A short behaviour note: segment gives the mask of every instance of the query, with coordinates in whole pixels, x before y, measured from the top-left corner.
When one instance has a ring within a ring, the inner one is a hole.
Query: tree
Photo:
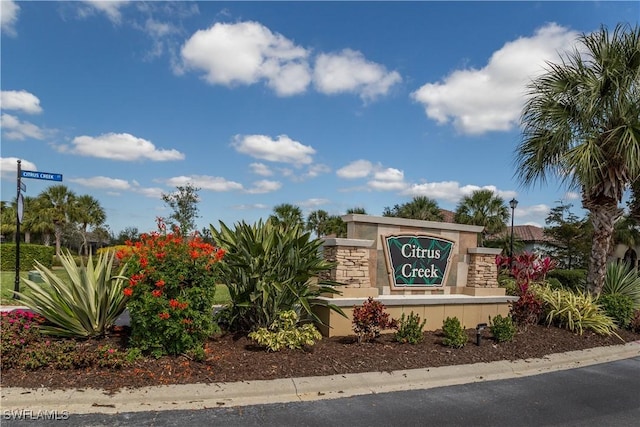
[[[631,196],[628,202],[629,216],[635,221],[637,225],[640,225],[640,177],[631,185]]]
[[[443,217],[437,202],[425,196],[416,196],[409,202],[400,205],[396,204],[393,208],[385,207],[383,212],[383,216],[390,217],[397,217],[430,221],[443,221]]]
[[[303,215],[301,209],[297,206],[290,204],[284,203],[279,205],[278,205],[273,208],[273,214],[269,218],[270,221],[283,227],[286,228],[298,226],[303,227],[304,225]]]
[[[71,221],[75,216],[75,201],[76,197],[75,193],[63,185],[54,185],[46,189],[37,196],[38,200],[37,202],[39,214],[45,219],[54,225],[54,230],[56,255],[59,259],[60,254],[62,234],[65,225]]]
[[[347,209],[346,214],[357,214],[368,215],[365,209],[366,208],[358,207],[353,207],[355,208],[351,208]]]
[[[182,235],[186,236],[196,229],[195,221],[199,216],[199,211],[198,204],[200,200],[198,193],[201,190],[189,183],[184,186],[177,186],[176,192],[170,194],[162,193],[161,198],[173,211],[166,223],[171,226],[178,226]]]
[[[75,200],[75,221],[78,222],[80,233],[82,237],[82,243],[80,248],[80,252],[84,251],[84,255],[88,255],[88,240],[87,238],[89,226],[98,227],[104,224],[106,219],[106,214],[104,208],[101,206],[99,201],[90,195],[82,195]]]
[[[463,197],[457,206],[454,218],[455,222],[462,224],[469,224],[485,227],[480,235],[479,244],[481,247],[487,235],[495,235],[505,230],[510,216],[509,210],[502,198],[496,195],[490,190],[475,190],[471,195]]]
[[[307,219],[306,228],[311,231],[315,232],[317,237],[322,237],[327,234],[326,232],[327,222],[329,215],[327,211],[321,209],[313,211],[308,215]]]
[[[567,203],[559,202],[559,205],[551,209],[545,221],[547,226],[544,229],[544,234],[553,239],[556,243],[549,252],[550,256],[557,260],[561,267],[570,269],[575,268],[582,268],[586,266],[589,254],[589,247],[591,243],[592,234],[592,230],[587,219],[581,219],[571,212],[572,205]]]
[[[120,231],[118,235],[115,240],[115,244],[119,245],[123,245],[128,241],[134,241],[138,239],[140,235],[138,227],[129,226]]]
[[[518,170],[516,174],[524,185],[529,186],[537,182],[545,182],[550,175],[556,176],[571,188],[581,191],[583,207],[589,211],[594,230],[587,280],[589,288],[595,294],[602,290],[615,221],[623,214],[619,204],[626,188],[640,177],[640,27],[617,25],[611,35],[604,26],[594,33],[581,35],[579,39],[581,46],[560,59],[560,63],[548,65],[547,71],[529,85],[528,96],[522,115],[523,139],[516,151]]]

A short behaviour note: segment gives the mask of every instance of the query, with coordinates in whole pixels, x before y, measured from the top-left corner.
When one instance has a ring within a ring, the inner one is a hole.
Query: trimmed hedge
[[[27,271],[34,269],[35,261],[39,262],[47,268],[51,268],[55,251],[55,247],[41,245],[20,243],[20,270]],[[3,271],[10,271],[15,270],[16,256],[16,243],[4,243],[0,245],[0,260],[1,258],[0,269]]]
[[[550,271],[547,275],[547,279],[553,278],[558,279],[564,288],[570,289],[575,291],[578,290],[583,290],[586,288],[586,284],[587,270],[581,269],[575,269],[567,270],[558,269]]]

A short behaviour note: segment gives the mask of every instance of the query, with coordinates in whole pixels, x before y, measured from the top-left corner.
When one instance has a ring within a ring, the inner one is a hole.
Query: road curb
[[[2,388],[1,399],[3,411],[31,410],[34,414],[40,411],[66,411],[70,414],[103,413],[108,414],[130,412],[209,408],[330,399],[378,393],[431,388],[528,376],[603,363],[640,356],[640,340],[622,345],[596,348],[549,355],[539,359],[531,359],[395,371],[269,380],[185,385],[175,385],[126,389],[110,394],[101,389],[58,390],[14,388]]]

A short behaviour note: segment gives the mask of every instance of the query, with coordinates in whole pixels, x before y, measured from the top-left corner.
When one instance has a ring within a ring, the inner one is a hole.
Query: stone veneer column
[[[336,263],[335,267],[324,277],[337,282],[346,285],[344,289],[349,295],[353,294],[355,289],[363,289],[363,293],[375,293],[377,296],[377,288],[372,288],[369,270],[370,250],[371,252],[374,242],[371,240],[353,239],[333,238],[326,238],[323,247],[323,255],[325,260]],[[346,296],[345,291],[342,296]]]
[[[474,288],[470,293],[475,295],[480,294],[487,294],[487,290],[493,294],[495,293],[504,294],[504,289],[498,289],[498,270],[495,261],[495,257],[501,253],[501,249],[489,248],[469,248],[467,251],[470,257],[466,288]]]

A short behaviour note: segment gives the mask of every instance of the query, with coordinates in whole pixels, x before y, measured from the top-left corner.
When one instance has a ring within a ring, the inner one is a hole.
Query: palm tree
[[[365,209],[366,208],[358,207],[353,207],[355,208],[351,208],[347,209],[346,214],[357,214],[368,215]]]
[[[455,222],[462,224],[467,224],[483,226],[484,230],[480,235],[479,244],[481,247],[487,235],[499,233],[505,229],[510,216],[509,210],[502,198],[496,195],[490,190],[484,190],[476,190],[471,195],[463,197],[457,206],[454,218]]]
[[[75,213],[74,217],[75,221],[79,223],[79,227],[82,238],[82,243],[80,249],[81,254],[84,248],[84,255],[88,255],[88,243],[87,239],[88,229],[89,226],[96,227],[103,225],[106,219],[106,215],[105,211],[98,200],[89,195],[82,195],[75,200]]]
[[[571,188],[582,191],[582,207],[590,211],[594,229],[587,281],[591,292],[600,292],[603,285],[608,255],[615,222],[622,214],[619,204],[626,188],[640,177],[640,28],[618,25],[611,35],[603,25],[600,30],[590,34],[582,34],[579,39],[582,49],[577,48],[558,64],[549,64],[547,71],[529,85],[529,97],[522,112],[523,139],[516,152],[518,170],[516,174],[524,185],[530,186],[537,182],[545,182],[550,174],[558,177]]]
[[[74,218],[75,210],[75,193],[63,185],[54,185],[41,192],[38,196],[41,215],[50,220],[54,227],[54,231],[56,250],[56,256],[60,258],[61,240],[64,226]]]
[[[425,196],[416,196],[409,202],[399,205],[395,204],[393,208],[385,207],[383,212],[383,216],[390,217],[397,217],[430,221],[443,221],[443,217],[437,202]]]
[[[6,203],[8,202],[3,201],[0,211],[1,218],[0,227],[0,233],[4,236],[13,235],[15,240],[16,225],[17,215],[16,211],[17,207],[15,200],[10,204]]]
[[[327,211],[321,209],[313,211],[308,215],[306,227],[307,229],[315,232],[317,237],[321,237],[326,235],[327,222],[329,215]]]
[[[286,228],[298,226],[303,226],[304,222],[302,213],[301,209],[297,206],[290,204],[285,203],[275,206],[273,209],[273,214],[269,218],[272,222]]]
[[[42,237],[42,241],[45,246],[50,246],[51,242],[51,235],[55,233],[55,227],[49,211],[46,208],[49,202],[44,201],[40,198],[36,196],[29,208],[25,208],[25,218],[27,218],[27,211],[32,212],[25,221],[25,225],[34,233],[39,233]],[[28,207],[27,203],[24,204]]]

